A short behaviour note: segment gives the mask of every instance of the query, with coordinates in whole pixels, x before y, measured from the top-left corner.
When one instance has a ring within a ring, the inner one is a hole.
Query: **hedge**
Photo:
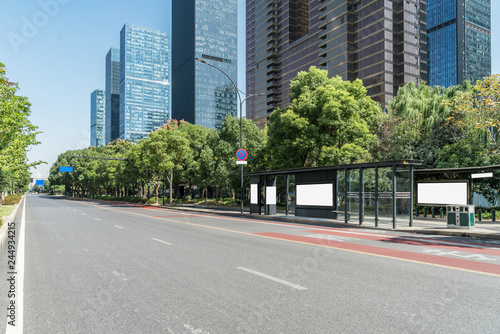
[[[12,194],[14,195],[9,195],[5,197],[2,203],[4,205],[11,205],[18,204],[21,200],[22,196],[18,194]]]

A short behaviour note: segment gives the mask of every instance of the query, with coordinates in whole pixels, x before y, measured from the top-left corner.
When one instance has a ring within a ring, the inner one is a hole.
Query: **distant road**
[[[23,310],[16,309],[16,320],[23,319],[24,333],[197,333],[497,333],[500,328],[500,243],[485,245],[480,240],[398,233],[349,228],[328,228],[192,213],[119,204],[101,203],[28,195],[25,213],[25,256],[24,287],[15,287],[17,295],[22,289],[23,301],[9,298],[8,253],[4,248],[0,269],[2,275],[0,300],[5,313],[0,328],[7,328],[7,333],[16,333],[6,322],[9,303],[24,305]],[[16,221],[16,247],[18,252],[22,209]]]

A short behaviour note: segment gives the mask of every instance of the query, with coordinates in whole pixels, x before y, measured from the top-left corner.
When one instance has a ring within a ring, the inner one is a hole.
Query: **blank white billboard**
[[[333,183],[328,183],[326,184],[318,184],[296,185],[296,206],[333,206]]]
[[[265,202],[266,200],[266,205],[275,205],[276,203],[276,187],[274,186],[266,186],[266,195]]]
[[[438,182],[434,183],[417,183],[417,203],[420,204],[449,205],[454,204],[463,205],[467,205],[468,186],[467,182]]]
[[[256,184],[251,184],[250,187],[250,197],[251,195],[250,202],[252,204],[258,204],[258,185]]]

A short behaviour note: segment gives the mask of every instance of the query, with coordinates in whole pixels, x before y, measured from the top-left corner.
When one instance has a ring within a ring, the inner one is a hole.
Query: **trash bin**
[[[474,216],[474,205],[447,205],[447,228],[465,228],[469,229],[475,227]]]

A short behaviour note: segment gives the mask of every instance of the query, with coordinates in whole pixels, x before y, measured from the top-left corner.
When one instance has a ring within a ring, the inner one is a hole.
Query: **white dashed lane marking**
[[[167,245],[173,245],[173,244],[159,239],[153,238],[150,239]]]

